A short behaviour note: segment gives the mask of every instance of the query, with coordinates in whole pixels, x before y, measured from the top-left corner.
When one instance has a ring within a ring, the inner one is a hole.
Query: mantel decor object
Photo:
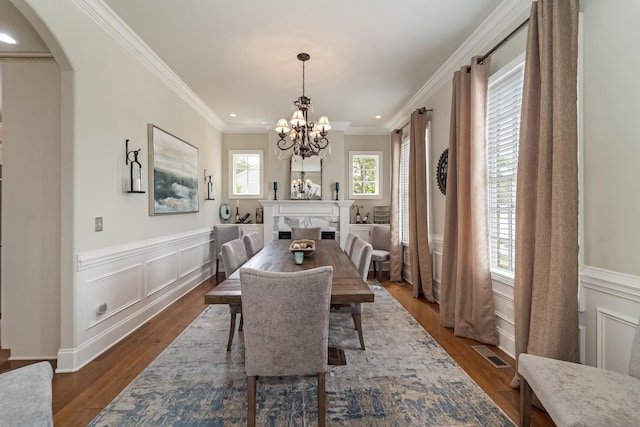
[[[213,183],[212,182],[212,175],[207,175],[207,171],[205,168],[204,173],[204,180],[206,188],[206,195],[205,200],[215,200]]]
[[[335,199],[336,201],[339,200],[339,182],[336,182],[335,185],[336,197]]]
[[[125,164],[129,166],[129,179],[127,193],[146,193],[142,189],[142,166],[138,159],[138,156],[141,150],[141,149],[129,151],[129,139],[126,139],[125,144]]]

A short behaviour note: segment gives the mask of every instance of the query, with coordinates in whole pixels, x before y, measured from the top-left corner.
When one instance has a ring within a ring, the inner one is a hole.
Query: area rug
[[[344,349],[347,365],[329,366],[327,376],[327,421],[328,425],[380,426],[514,426],[509,419],[439,345],[378,282],[368,283],[375,293],[375,304],[365,304],[362,319],[366,350],[362,351],[350,315],[331,314],[329,345]],[[229,318],[228,306],[213,305],[206,308],[201,315],[91,422],[90,426],[217,426],[246,425],[246,380],[244,369],[242,332],[236,333],[231,352],[226,352]],[[257,386],[257,425],[278,426],[300,426],[317,425],[316,379],[309,378],[259,378]]]

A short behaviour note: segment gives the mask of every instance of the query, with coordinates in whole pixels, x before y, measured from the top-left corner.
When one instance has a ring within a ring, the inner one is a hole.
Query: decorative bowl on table
[[[289,250],[294,253],[297,252],[303,252],[305,257],[310,257],[314,253],[315,249],[315,241],[313,240],[301,239],[303,240],[293,240],[290,245]]]

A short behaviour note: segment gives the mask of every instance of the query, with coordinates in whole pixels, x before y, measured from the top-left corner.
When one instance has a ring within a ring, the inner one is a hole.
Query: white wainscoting
[[[585,364],[625,374],[628,372],[632,339],[639,322],[640,312],[640,277],[587,266],[581,272],[580,304],[582,311],[580,315],[580,323],[584,328]]]
[[[75,310],[74,315],[76,319],[75,348],[59,349],[57,372],[71,372],[76,371],[122,339],[158,313],[212,275],[213,234],[211,229],[207,228],[186,233],[94,251],[79,253],[77,257],[77,274]],[[101,305],[107,305],[103,313],[97,312]]]

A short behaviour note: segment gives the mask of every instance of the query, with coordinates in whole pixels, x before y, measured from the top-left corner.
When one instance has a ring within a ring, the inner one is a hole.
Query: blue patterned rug
[[[365,304],[362,320],[367,349],[362,352],[350,315],[331,314],[330,345],[344,349],[347,362],[345,366],[330,366],[327,375],[327,421],[329,425],[374,426],[513,426],[512,422],[395,299],[373,280],[369,285],[375,293],[375,304]],[[93,420],[90,426],[215,426],[246,425],[246,380],[244,369],[242,332],[236,334],[231,352],[226,352],[229,318],[228,306],[216,305],[207,307],[198,318]],[[310,378],[259,378],[257,388],[257,424],[272,426],[300,426],[317,425],[316,379]]]

